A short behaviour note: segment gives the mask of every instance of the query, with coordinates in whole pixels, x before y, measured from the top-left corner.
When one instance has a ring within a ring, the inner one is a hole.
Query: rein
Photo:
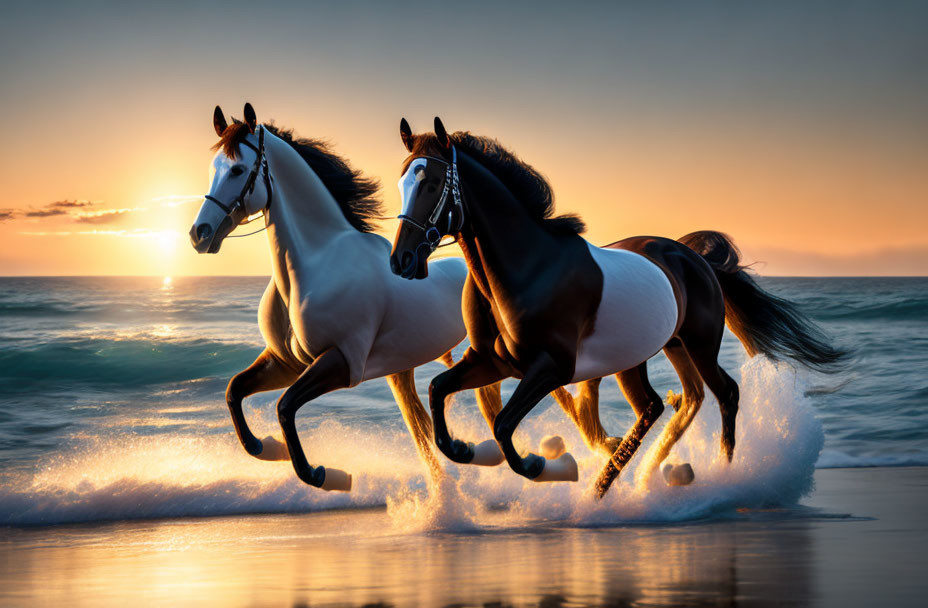
[[[267,202],[261,213],[266,221],[266,211],[270,208],[273,197],[272,180],[269,170],[264,145],[264,138],[265,130],[262,125],[258,134],[258,147],[245,140],[240,142],[255,151],[257,155],[251,171],[239,195],[228,205],[208,194],[204,198],[216,205],[226,213],[226,219],[233,223],[236,227],[243,224],[242,220],[247,216],[245,205],[245,197],[253,194],[256,184],[258,175],[263,171],[263,179],[267,193]],[[265,227],[244,235],[230,235],[225,238],[242,238],[256,234],[266,229],[267,225]],[[250,223],[259,218],[256,217],[243,223]]]
[[[239,235],[227,235],[226,239],[227,238],[242,238],[254,235],[266,230],[268,227],[265,221],[265,226],[259,229],[245,234]],[[262,217],[266,219],[266,215],[262,212],[261,216],[257,216],[239,225],[246,225],[251,223]]]

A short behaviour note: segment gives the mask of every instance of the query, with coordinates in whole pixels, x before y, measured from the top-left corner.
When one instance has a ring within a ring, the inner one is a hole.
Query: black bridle
[[[396,217],[401,221],[408,223],[422,232],[425,240],[417,246],[417,250],[424,245],[430,248],[430,254],[438,247],[441,240],[444,236],[457,234],[462,228],[464,221],[464,212],[463,199],[458,172],[456,148],[452,147],[452,162],[450,163],[443,159],[430,156],[420,157],[442,163],[446,166],[444,185],[438,202],[425,223],[421,223],[409,215],[401,214]],[[447,218],[444,235],[438,226],[442,219],[443,215]],[[452,196],[451,208],[445,211],[448,200],[449,191]],[[457,221],[452,226],[452,220],[456,217]]]
[[[245,203],[245,197],[253,194],[256,184],[258,175],[263,171],[263,175],[267,193],[267,203],[262,211],[269,209],[272,201],[272,179],[270,175],[264,147],[264,135],[265,129],[261,125],[258,135],[258,147],[243,139],[242,143],[256,152],[256,158],[251,171],[239,195],[228,204],[224,203],[208,194],[204,198],[221,208],[226,214],[226,220],[230,221],[234,226],[238,226],[248,215]]]

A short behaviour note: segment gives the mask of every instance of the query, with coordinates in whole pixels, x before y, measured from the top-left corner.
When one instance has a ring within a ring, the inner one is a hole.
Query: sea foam
[[[720,417],[716,401],[709,395],[687,433],[671,454],[667,462],[689,462],[697,474],[693,485],[668,488],[658,473],[643,485],[641,465],[671,413],[669,407],[640,450],[603,500],[595,500],[590,488],[606,458],[585,448],[575,429],[555,406],[525,421],[516,436],[518,447],[535,451],[542,437],[554,433],[563,436],[580,469],[579,483],[538,484],[515,475],[505,464],[494,468],[457,466],[440,457],[445,475],[434,481],[418,458],[407,433],[328,419],[301,435],[310,462],[342,468],[355,476],[351,493],[327,493],[304,485],[296,478],[288,462],[262,462],[246,455],[232,433],[220,435],[115,436],[89,439],[70,452],[47,458],[34,471],[9,477],[0,490],[0,525],[29,525],[160,517],[211,516],[256,513],[299,513],[333,509],[385,506],[397,531],[476,530],[493,525],[519,526],[545,520],[580,526],[673,522],[720,516],[741,508],[753,509],[793,504],[812,488],[814,467],[823,445],[823,431],[805,395],[806,381],[790,367],[755,357],[741,368],[741,406],[737,421],[737,443],[733,463],[726,463],[719,451]],[[486,425],[462,413],[458,407],[449,412],[451,426],[460,437],[478,441],[490,437]],[[269,420],[258,419],[252,424],[257,435],[280,434]]]

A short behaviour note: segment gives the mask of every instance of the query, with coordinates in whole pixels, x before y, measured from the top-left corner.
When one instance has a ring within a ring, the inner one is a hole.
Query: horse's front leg
[[[244,398],[255,393],[283,388],[289,385],[298,377],[299,373],[283,364],[265,349],[249,367],[232,378],[227,387],[225,396],[235,430],[239,440],[249,454],[263,460],[287,460],[286,448],[272,437],[265,438],[263,442],[255,437],[247,425],[242,408]]]
[[[470,463],[492,465],[502,461],[492,462],[492,454],[485,463],[481,453],[480,462],[475,461],[475,445],[452,438],[448,430],[445,415],[446,401],[450,395],[461,390],[480,388],[499,382],[506,376],[493,360],[469,347],[459,362],[433,379],[429,388],[429,397],[435,442],[441,452],[454,462],[465,464]]]
[[[496,382],[489,385],[474,389],[476,401],[479,409],[489,427],[490,431],[492,432],[496,417],[502,409],[501,394],[501,382]],[[450,351],[438,359],[449,368],[453,366],[454,362]],[[499,463],[503,461],[501,453]]]
[[[420,400],[416,391],[413,368],[405,371],[390,375],[386,378],[389,385],[409,430],[415,442],[417,451],[427,466],[434,480],[440,479],[442,470],[434,452],[431,439],[432,435],[432,425],[428,414]]]
[[[541,353],[529,366],[506,405],[497,417],[494,426],[494,435],[510,466],[516,473],[536,481],[576,481],[578,477],[576,463],[571,455],[565,452],[556,460],[548,461],[543,457],[530,453],[522,457],[513,444],[512,437],[518,425],[527,414],[545,395],[564,384],[563,375],[553,358],[546,353]]]
[[[291,462],[298,477],[307,484],[327,490],[349,491],[351,487],[351,476],[344,472],[336,469],[327,469],[321,466],[313,467],[309,464],[301,446],[295,423],[296,411],[306,403],[326,393],[350,386],[350,370],[347,361],[337,348],[330,348],[317,357],[281,397],[277,405],[278,419],[284,435]]]

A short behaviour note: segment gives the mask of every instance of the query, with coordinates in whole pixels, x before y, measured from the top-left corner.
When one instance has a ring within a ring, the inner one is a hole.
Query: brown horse
[[[691,423],[703,400],[703,381],[718,399],[722,417],[721,449],[730,462],[733,454],[739,395],[738,384],[717,363],[725,320],[751,356],[759,352],[773,359],[788,357],[815,369],[829,369],[844,357],[791,303],[762,291],[740,264],[738,251],[728,237],[718,232],[695,232],[677,241],[656,237],[635,237],[597,248],[581,237],[583,222],[575,216],[552,217],[553,199],[549,185],[537,172],[493,140],[460,131],[449,135],[437,117],[434,134],[413,135],[406,120],[401,121],[401,136],[410,154],[402,167],[403,210],[390,261],[393,272],[409,279],[427,277],[427,259],[443,236],[450,235],[460,244],[470,271],[463,293],[463,309],[470,345],[460,362],[431,381],[430,398],[436,445],[451,460],[464,464],[474,459],[471,445],[451,438],[445,420],[445,401],[452,393],[514,377],[522,379],[494,422],[494,435],[513,471],[538,481],[564,479],[537,454],[520,455],[511,439],[518,424],[544,395],[565,384],[590,380],[614,373],[638,418],[612,455],[596,484],[601,497],[638,448],[643,438],[664,410],[664,403],[648,382],[646,360],[663,349],[682,381],[683,397],[659,444],[658,464]]]

